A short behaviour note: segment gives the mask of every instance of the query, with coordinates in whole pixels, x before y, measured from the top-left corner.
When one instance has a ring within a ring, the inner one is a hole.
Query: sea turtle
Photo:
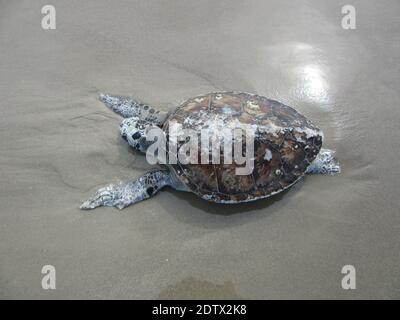
[[[161,112],[145,104],[124,97],[101,94],[100,99],[105,105],[125,118],[120,125],[121,136],[135,149],[145,153],[151,144],[146,137],[150,128],[160,128],[166,133],[166,149],[171,149],[169,129],[172,125],[180,125],[182,129],[191,129],[197,132],[208,128],[217,138],[225,128],[252,128],[254,132],[253,151],[253,169],[248,175],[238,175],[235,170],[241,165],[235,163],[224,163],[222,148],[218,150],[216,158],[220,162],[194,164],[186,163],[178,159],[177,163],[167,163],[157,170],[153,170],[134,180],[116,185],[112,184],[100,189],[88,200],[81,205],[80,209],[92,209],[99,206],[114,206],[120,209],[152,196],[165,186],[169,186],[177,190],[192,192],[206,200],[219,203],[235,203],[246,202],[269,197],[290,187],[307,173],[335,174],[340,172],[340,167],[331,150],[321,149],[323,138],[322,131],[309,120],[294,109],[281,103],[259,95],[241,92],[214,92],[189,99],[170,113]],[[199,156],[205,153],[208,160],[212,159],[212,151],[207,147],[201,146]],[[187,139],[175,145],[179,151]],[[244,142],[244,136],[234,138],[238,141]]]

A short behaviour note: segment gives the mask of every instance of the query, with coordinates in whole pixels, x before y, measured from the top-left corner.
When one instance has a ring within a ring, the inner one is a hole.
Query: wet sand
[[[307,298],[349,299],[400,298],[399,128],[400,118],[399,102],[400,6],[398,1],[351,1],[357,11],[357,30],[344,30],[341,26],[341,1],[232,1],[51,1],[57,11],[57,30],[41,29],[41,8],[47,1],[0,1],[0,298],[82,298],[86,299],[101,298],[244,298],[248,299]],[[79,211],[78,207],[93,191],[106,184],[139,176],[150,167],[143,156],[130,150],[118,132],[120,117],[108,110],[97,99],[98,91],[128,95],[167,111],[186,98],[215,90],[234,90],[258,93],[295,107],[321,127],[326,136],[325,147],[336,149],[343,168],[341,176],[308,176],[289,191],[268,200],[234,206],[210,204],[191,195],[167,189],[153,198],[120,211],[112,208],[100,208],[90,212]],[[44,291],[41,286],[41,267],[48,264],[56,266],[57,289]],[[343,290],[341,268],[348,264],[354,265],[357,272],[357,290]]]

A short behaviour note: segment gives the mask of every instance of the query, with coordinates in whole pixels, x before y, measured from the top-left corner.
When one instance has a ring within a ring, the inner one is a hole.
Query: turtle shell
[[[228,203],[245,202],[267,197],[282,191],[297,182],[304,174],[307,167],[316,157],[322,145],[323,133],[305,117],[292,108],[281,103],[259,95],[237,92],[217,92],[196,97],[183,102],[168,118],[163,127],[168,139],[169,128],[173,125],[180,125],[182,129],[191,129],[198,134],[198,164],[177,162],[176,164],[169,164],[170,168],[181,182],[186,185],[188,189],[204,199],[215,202]],[[210,163],[204,163],[200,158],[204,156],[209,159],[214,159],[208,146],[201,145],[201,129],[208,129],[218,137],[224,128],[244,128],[250,126],[254,131],[254,169],[249,175],[236,175],[236,168],[245,166],[235,163],[224,163],[224,154],[222,149],[214,158],[221,160]],[[178,152],[187,141],[181,141],[176,143]]]

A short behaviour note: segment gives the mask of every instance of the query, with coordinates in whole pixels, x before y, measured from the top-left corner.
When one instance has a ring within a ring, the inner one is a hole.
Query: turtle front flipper
[[[80,207],[80,209],[93,209],[99,206],[114,206],[120,209],[140,201],[147,199],[156,193],[165,186],[169,185],[173,185],[170,175],[170,172],[165,170],[158,170],[156,171],[152,171],[147,173],[135,180],[123,183],[117,185],[111,184],[98,190],[91,198],[83,203]]]
[[[160,126],[164,123],[169,113],[159,111],[152,107],[126,97],[116,96],[101,93],[98,98],[108,107],[115,112],[119,114],[125,118],[137,117],[141,120],[143,120],[155,123]]]
[[[310,174],[323,174],[334,175],[340,173],[341,169],[340,168],[339,162],[334,156],[334,151],[327,149],[321,149],[319,153],[312,163],[307,168],[305,173]]]

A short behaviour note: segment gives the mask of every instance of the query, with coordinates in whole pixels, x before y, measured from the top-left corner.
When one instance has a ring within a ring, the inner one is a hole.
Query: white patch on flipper
[[[265,154],[264,158],[265,160],[270,161],[272,158],[272,154],[270,150],[268,149],[267,148]]]

